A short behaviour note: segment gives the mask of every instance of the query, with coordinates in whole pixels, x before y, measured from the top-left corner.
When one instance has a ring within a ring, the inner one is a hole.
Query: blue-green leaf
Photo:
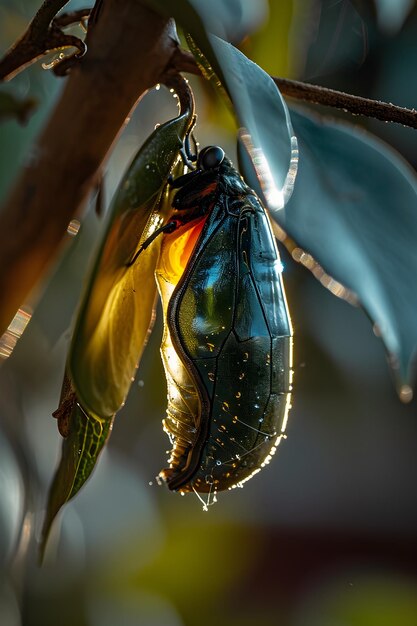
[[[205,0],[147,0],[149,5],[166,17],[174,17],[184,30],[192,34],[203,48],[210,45],[206,38],[206,32],[210,32],[228,41],[238,42],[253,31],[256,26],[265,19],[268,11],[267,0],[259,0],[255,3],[251,0],[213,0],[209,3]]]
[[[215,56],[207,58],[190,37],[188,40],[190,47],[207,78],[212,79],[217,87],[229,97],[240,127],[239,132],[240,148],[250,158],[241,157],[244,164],[244,175],[250,177],[257,191],[271,209],[281,209],[291,195],[297,170],[298,157],[297,142],[294,136],[288,109],[278,89],[270,76],[233,46],[217,37],[208,35]]]
[[[376,325],[394,365],[400,393],[405,400],[410,398],[409,386],[412,381],[412,360],[417,347],[417,291],[415,284],[417,273],[417,179],[414,171],[393,149],[375,137],[350,125],[325,121],[294,111],[291,116],[300,147],[300,165],[294,192],[285,210],[276,212],[271,215],[292,239],[312,255],[331,276],[355,293],[362,306]]]
[[[297,167],[297,147],[287,107],[271,77],[226,40],[243,10],[243,3],[238,0],[227,2],[216,0],[209,3],[198,0],[178,0],[174,1],[160,0],[148,0],[149,4],[165,15],[174,17],[188,33],[187,42],[206,78],[211,79],[231,104],[238,121],[241,150],[248,152],[249,159],[242,159],[248,163],[248,170],[254,167],[258,181],[257,190],[268,206],[275,208],[281,208],[291,195]],[[223,38],[213,35],[220,34]]]

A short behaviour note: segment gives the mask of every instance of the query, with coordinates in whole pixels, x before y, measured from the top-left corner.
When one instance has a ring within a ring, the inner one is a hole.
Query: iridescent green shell
[[[169,488],[182,491],[213,492],[241,485],[268,463],[285,431],[290,401],[292,370],[292,330],[282,280],[282,266],[267,214],[253,191],[247,187],[226,158],[216,171],[197,174],[177,192],[174,204],[179,216],[191,211],[196,215],[207,214],[203,228],[178,284],[169,284],[160,264],[157,275],[165,312],[165,328],[162,353],[168,384],[168,408],[164,426],[173,444],[168,467],[160,473]],[[164,245],[173,235],[166,235],[162,250],[164,255]]]

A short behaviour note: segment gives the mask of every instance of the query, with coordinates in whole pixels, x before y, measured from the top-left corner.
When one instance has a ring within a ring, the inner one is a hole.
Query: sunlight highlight
[[[12,353],[17,343],[24,331],[32,316],[32,311],[29,306],[19,309],[16,314],[5,333],[0,337],[0,359],[6,360]]]
[[[251,136],[245,128],[239,129],[239,137],[247,152],[250,157],[263,193],[267,203],[268,208],[272,211],[278,211],[282,209],[288,201],[292,194],[298,168],[298,161],[299,153],[297,140],[295,136],[291,136],[291,154],[289,167],[283,187],[280,189],[276,186],[272,172],[263,150],[254,146]]]

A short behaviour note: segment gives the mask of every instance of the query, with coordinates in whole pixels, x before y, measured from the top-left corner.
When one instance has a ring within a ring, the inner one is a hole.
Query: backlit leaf
[[[310,253],[331,276],[354,292],[377,328],[393,361],[400,392],[404,400],[410,398],[409,390],[403,385],[410,385],[412,380],[412,361],[417,345],[417,291],[414,287],[417,271],[417,179],[414,171],[393,149],[375,137],[350,125],[325,121],[294,111],[291,115],[300,146],[300,166],[293,196],[284,211],[275,212],[272,216],[297,244]]]
[[[79,404],[73,394],[73,400],[65,409],[65,418],[68,422],[68,436],[63,439],[60,463],[57,469],[49,492],[47,508],[41,539],[40,552],[42,558],[52,523],[58,512],[65,503],[74,497],[90,476],[96,464],[97,459],[105,444],[111,431],[113,419],[102,419],[84,410]]]
[[[217,37],[208,35],[214,55],[208,59],[191,38],[187,38],[189,45],[207,79],[211,79],[223,94],[227,93],[240,127],[239,132],[240,148],[248,154],[249,159],[243,159],[256,171],[257,191],[271,209],[281,209],[291,195],[297,170],[298,157],[297,142],[294,136],[288,109],[278,89],[270,76],[233,46]]]
[[[152,318],[156,291],[154,272],[159,250],[159,238],[141,253],[133,264],[129,264],[142,243],[162,224],[170,209],[169,202],[165,202],[167,194],[167,178],[177,161],[186,136],[195,120],[191,94],[187,105],[182,101],[182,112],[178,117],[158,127],[141,148],[121,182],[112,204],[108,224],[88,282],[77,319],[63,384],[59,408],[54,414],[58,421],[58,427],[64,438],[60,462],[50,490],[40,549],[42,557],[52,522],[61,507],[77,493],[89,477],[110,434],[115,414],[124,402],[145,344]]]
[[[178,154],[193,119],[193,112],[190,108],[177,118],[158,127],[140,150],[122,181],[112,204],[108,228],[91,274],[77,320],[68,362],[70,376],[79,401],[85,410],[101,417],[111,418],[124,402],[144,346],[152,319],[156,291],[154,272],[160,244],[158,239],[141,253],[133,265],[127,265],[139,247],[163,222],[170,207],[165,202],[167,177],[178,158]]]
[[[170,2],[166,0],[148,0],[151,6],[165,15],[174,17],[188,34],[187,42],[206,78],[213,80],[215,85],[230,102],[238,121],[241,146],[247,152],[261,182],[258,191],[268,206],[275,208],[281,208],[291,195],[297,166],[297,147],[287,107],[271,77],[236,48],[225,40],[229,38],[234,24],[244,12],[244,3],[237,0],[226,2],[218,0],[209,3],[198,0],[178,0]]]
[[[166,17],[173,17],[185,31],[191,33],[198,43],[207,54],[210,49],[210,43],[207,38],[207,31],[229,41],[238,42],[254,30],[259,23],[266,17],[268,9],[266,0],[259,0],[255,3],[251,0],[213,0],[209,3],[205,0],[147,0],[149,5]]]

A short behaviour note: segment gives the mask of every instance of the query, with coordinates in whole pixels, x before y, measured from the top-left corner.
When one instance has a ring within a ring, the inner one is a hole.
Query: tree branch
[[[94,184],[99,169],[136,101],[152,86],[163,79],[168,69],[200,74],[198,67],[191,53],[178,49],[173,31],[173,24],[157,15],[138,0],[105,0],[91,20],[87,37],[89,52],[72,71],[58,103],[19,177],[0,215],[0,334],[5,330],[19,307],[37,282],[56,253],[70,221],[79,210]],[[284,94],[301,99],[417,128],[416,111],[353,96],[313,85],[277,78],[276,82]],[[29,33],[36,37],[51,28],[57,10],[67,3],[63,0],[46,0],[23,38]]]
[[[365,116],[388,122],[392,122],[417,129],[417,110],[409,109],[388,103],[382,102],[353,95],[316,85],[288,79],[272,77],[282,94],[301,100],[335,108],[357,115]],[[177,49],[173,61],[177,70],[194,74],[201,75],[200,70],[192,54],[182,49]]]
[[[53,22],[57,27],[62,28],[72,25],[72,24],[81,23],[89,17],[91,13],[92,9],[90,8],[84,8],[82,9],[76,10],[69,12],[65,12],[54,18]]]
[[[21,71],[39,59],[46,53],[65,48],[74,48],[78,50],[77,57],[83,56],[87,50],[82,40],[77,37],[63,33],[60,28],[59,20],[54,19],[58,12],[69,0],[45,0],[22,37],[15,43],[0,61],[0,80],[9,80]]]
[[[17,310],[55,255],[66,232],[67,225],[80,209],[93,185],[99,169],[137,100],[150,88],[160,80],[177,46],[171,22],[160,17],[137,0],[105,0],[99,18],[87,35],[88,53],[71,72],[59,101],[19,177],[0,215],[0,334],[5,330]]]
[[[417,129],[417,111],[413,109],[409,109],[392,104],[361,97],[312,84],[282,78],[272,77],[275,83],[283,94],[292,97],[317,104],[337,108],[356,115],[360,115],[374,118],[383,121],[392,122]]]

